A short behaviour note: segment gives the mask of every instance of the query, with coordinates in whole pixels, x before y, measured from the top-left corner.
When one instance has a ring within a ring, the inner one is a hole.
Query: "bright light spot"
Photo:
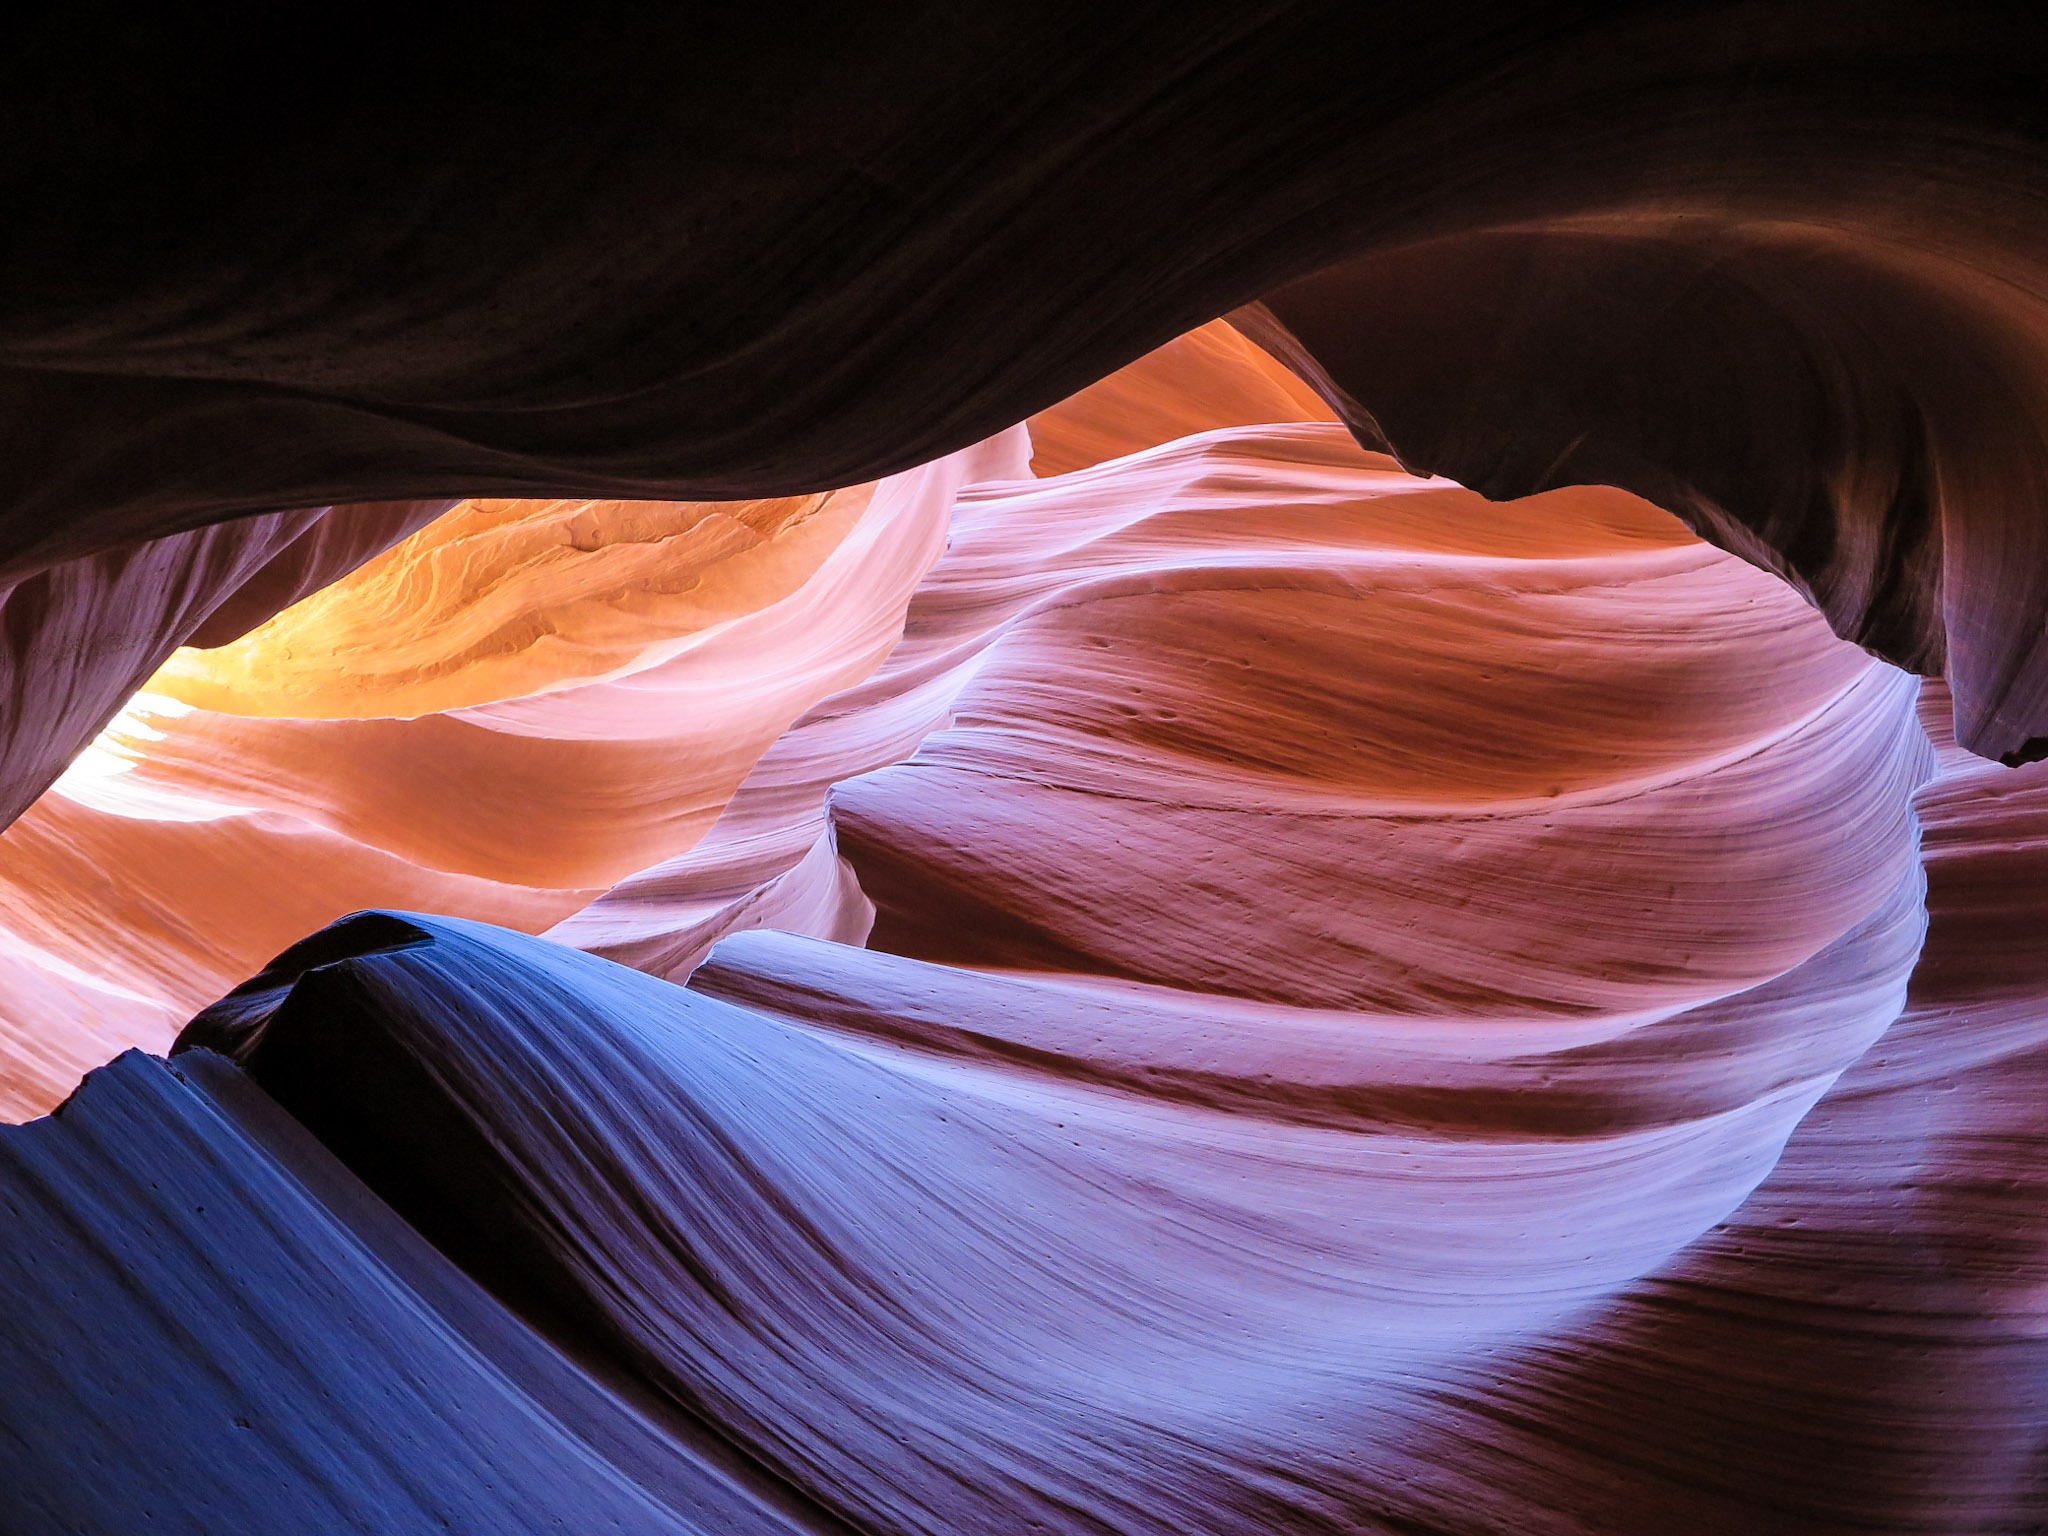
[[[136,755],[127,748],[130,741],[162,741],[166,734],[147,722],[153,719],[175,719],[191,713],[194,707],[170,696],[141,692],[133,696],[74,760],[51,787],[57,792],[68,794],[79,785],[101,781],[132,771]]]
[[[165,787],[123,781],[147,753],[147,743],[166,740],[166,732],[151,722],[174,720],[193,713],[195,707],[174,697],[141,691],[132,697],[51,786],[51,792],[106,813],[153,820],[200,821],[241,813],[243,808],[197,798]]]
[[[135,766],[135,754],[129,751],[129,741],[163,741],[164,733],[149,723],[155,719],[174,719],[194,712],[181,698],[143,692],[132,697],[72,762],[50,788],[64,796],[79,785],[123,774]]]

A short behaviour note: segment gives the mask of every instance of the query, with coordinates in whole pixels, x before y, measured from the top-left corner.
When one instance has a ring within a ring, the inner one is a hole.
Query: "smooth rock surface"
[[[445,494],[695,500],[792,496],[867,482],[979,442],[1198,324],[1260,299],[1296,337],[1367,444],[1503,497],[1588,478],[1642,491],[1739,555],[1803,582],[1842,632],[1908,669],[1948,668],[1966,748],[2021,759],[2048,740],[2048,554],[2038,534],[2048,349],[2048,156],[2037,89],[2048,36],[2035,6],[1586,7],[1507,13],[1492,4],[1318,4],[1142,5],[1103,19],[1073,6],[910,7],[869,18],[772,3],[741,15],[504,19],[489,31],[417,17],[397,55],[349,23],[136,22],[113,39],[53,12],[29,24],[0,77],[0,190],[27,209],[0,260],[0,570],[12,575],[254,511]]]

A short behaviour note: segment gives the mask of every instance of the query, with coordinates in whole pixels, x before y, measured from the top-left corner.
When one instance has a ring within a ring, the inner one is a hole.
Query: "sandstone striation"
[[[2048,21],[2024,7],[1253,4],[746,9],[444,18],[28,16],[0,64],[0,1163],[0,1532],[630,1532],[792,1536],[1727,1533],[1968,1536],[2048,1528],[2048,522]]]

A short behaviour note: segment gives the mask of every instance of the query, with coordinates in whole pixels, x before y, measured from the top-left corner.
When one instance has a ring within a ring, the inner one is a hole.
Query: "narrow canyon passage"
[[[368,18],[36,9],[0,60],[0,1536],[677,1532],[717,1536],[2024,1536],[2048,1523],[2048,15],[2018,3],[1519,7],[1431,0],[842,7]]]
[[[55,1117],[6,1133],[17,1297],[42,1341],[72,1328],[82,1285],[120,1316],[65,1346],[84,1374],[15,1353],[10,1378],[55,1412],[15,1452],[26,1486],[49,1490],[84,1444],[170,1420],[243,1471],[194,1481],[178,1469],[38,1496],[42,1523],[212,1518],[486,1530],[564,1510],[637,1529],[1154,1530],[1601,1529],[1623,1501],[1676,1529],[1795,1528],[1963,1491],[1993,1512],[2033,1497],[2036,1249],[1985,1262],[1955,1225],[2014,1208],[2024,1186],[1973,1194],[1979,1120],[1924,1108],[1936,1094],[2013,1103],[1998,1068],[2038,1045],[2040,991],[1939,1000],[1958,902],[2008,903],[2025,849],[1974,847],[2041,771],[1987,768],[1948,741],[1941,694],[1834,636],[1799,596],[1626,493],[1588,487],[1497,504],[1361,449],[1293,377],[1218,321],[987,445],[873,487],[782,504],[466,503],[233,643],[176,653],[83,761],[0,840],[14,990],[6,1076],[26,1117],[125,1044],[144,1049],[95,1074]],[[139,1300],[140,1262],[215,1294],[205,1333]],[[1835,1342],[1829,1415],[1769,1419],[1806,1393],[1812,1328]],[[1873,1287],[1905,1318],[1978,1296],[1971,1326],[1858,1324]],[[2003,1385],[1946,1414],[1931,1383],[1989,1369]],[[1524,1497],[1482,1471],[1504,1455],[1557,1469]],[[363,906],[460,911],[474,920],[344,915]],[[262,1417],[274,1446],[246,1461],[234,1437]],[[452,1431],[470,1448],[423,1465],[418,1447]],[[2030,1148],[2024,1108],[1988,1120]],[[351,1359],[338,1394],[318,1351]]]

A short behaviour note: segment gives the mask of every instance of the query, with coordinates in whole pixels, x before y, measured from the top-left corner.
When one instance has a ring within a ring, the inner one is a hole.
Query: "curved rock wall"
[[[305,17],[26,18],[0,62],[0,827],[0,1120],[0,1179],[0,1524],[10,1532],[367,1530],[833,1532],[2023,1532],[2048,1527],[2041,908],[2048,746],[2048,243],[2043,18],[2031,7],[1338,5],[981,6],[411,18],[403,32]]]
[[[0,829],[24,811],[179,645],[228,642],[394,543],[447,509],[446,501],[360,505],[271,514],[100,551],[0,583],[0,809]]]
[[[871,670],[897,638],[910,591],[940,547],[956,488],[988,468],[1023,474],[1018,445],[1001,442],[871,486],[774,504],[464,503],[386,554],[237,639],[176,654],[51,792],[0,837],[0,921],[8,986],[0,1007],[0,1116],[43,1113],[88,1069],[130,1044],[162,1049],[182,1019],[296,936],[360,907],[406,902],[533,930],[575,911],[614,880],[698,840],[767,745],[812,702]],[[263,519],[179,537],[189,541],[263,526]]]
[[[2022,759],[2048,734],[2038,641],[2048,566],[2032,532],[2042,478],[2044,143],[2037,104],[2044,24],[2028,6],[1600,8],[1318,4],[1138,5],[1111,27],[1072,9],[997,5],[852,20],[774,5],[711,25],[683,15],[410,28],[402,61],[343,26],[136,24],[117,44],[83,49],[59,17],[30,28],[0,79],[0,185],[30,208],[0,266],[0,394],[11,431],[0,484],[0,570],[10,575],[255,511],[430,494],[719,500],[809,493],[871,480],[978,442],[1210,317],[1265,298],[1371,445],[1503,497],[1589,477],[1643,492],[1737,553],[1807,584],[1840,630],[1910,669],[1949,667],[1967,748]]]
[[[54,1413],[14,1459],[46,1525],[200,1508],[178,1476],[64,1488],[51,1471],[142,1411],[248,1423],[291,1466],[204,1479],[208,1507],[251,1521],[516,1528],[571,1510],[648,1529],[954,1531],[1685,1529],[1968,1529],[2034,1508],[2033,1245],[2013,1169],[2031,1122],[2009,1075],[2028,1049],[2039,990],[1943,952],[2025,922],[2016,778],[1953,747],[1939,694],[1838,639],[1802,598],[1623,492],[1571,489],[1497,505],[1363,451],[1335,423],[1223,424],[1140,445],[1198,410],[1211,356],[1183,347],[1068,404],[1045,438],[1127,452],[1033,479],[1021,433],[905,487],[865,491],[838,544],[777,582],[702,580],[654,615],[604,602],[614,578],[557,552],[547,644],[497,620],[492,592],[579,526],[625,530],[590,560],[640,559],[632,537],[658,515],[694,548],[774,550],[723,530],[806,510],[704,511],[472,506],[230,649],[180,653],[137,768],[39,808],[0,844],[21,851],[132,796],[123,836],[188,834],[185,855],[274,868],[274,846],[228,851],[243,809],[184,824],[138,814],[247,771],[247,744],[354,725],[384,696],[446,705],[391,730],[513,713],[473,699],[515,676],[527,722],[624,718],[583,706],[769,614],[829,615],[828,571],[893,495],[907,511],[872,535],[908,576],[894,610],[867,605],[865,677],[816,699],[755,761],[698,840],[614,886],[540,940],[453,918],[359,915],[296,946],[187,1027],[172,1072],[131,1054],[10,1144],[11,1196],[43,1252],[71,1254],[83,1201],[157,1232],[199,1222],[180,1262],[238,1301],[198,1344],[137,1313],[103,1395],[22,1365]],[[850,648],[845,626],[797,625],[810,648],[764,654],[814,680]],[[143,1286],[118,1246],[63,1259],[93,1295]],[[492,1472],[426,1445],[455,1421],[488,1425]],[[409,581],[433,620],[402,646],[372,644]],[[280,1296],[313,1322],[305,1345],[252,1331]],[[22,1271],[38,1330],[63,1332],[63,1302]],[[257,932],[247,915],[186,909],[191,934]],[[705,705],[767,711],[727,668]],[[323,1349],[356,1361],[338,1397]],[[188,1380],[173,1358],[236,1362]],[[161,1169],[144,1200],[121,1169]]]

